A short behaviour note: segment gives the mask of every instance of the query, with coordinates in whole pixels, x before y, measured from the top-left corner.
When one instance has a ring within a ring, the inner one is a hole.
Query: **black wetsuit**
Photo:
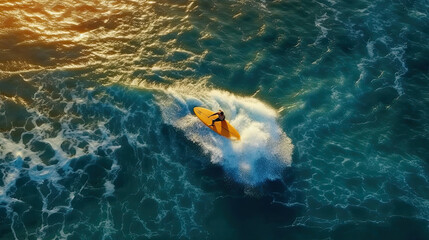
[[[211,124],[212,126],[215,122],[220,121],[224,121],[225,119],[225,114],[224,116],[223,112],[222,112],[218,114],[218,118],[217,118],[213,120],[212,119],[212,124]]]

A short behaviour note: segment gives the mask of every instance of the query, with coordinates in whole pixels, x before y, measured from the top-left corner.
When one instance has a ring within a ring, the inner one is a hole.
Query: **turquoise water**
[[[67,0],[56,2],[40,0],[35,2],[19,1],[0,3],[0,239],[429,239],[429,84],[429,4],[427,0],[405,1],[321,1],[130,1],[93,1]],[[224,110],[228,119],[241,134],[241,142],[232,142],[210,131],[191,113],[194,106]]]

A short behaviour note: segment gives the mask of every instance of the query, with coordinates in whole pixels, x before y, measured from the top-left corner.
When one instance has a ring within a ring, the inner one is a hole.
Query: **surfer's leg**
[[[214,126],[214,123],[218,121],[223,121],[218,118],[217,118],[213,120],[212,119],[212,124],[208,126]]]

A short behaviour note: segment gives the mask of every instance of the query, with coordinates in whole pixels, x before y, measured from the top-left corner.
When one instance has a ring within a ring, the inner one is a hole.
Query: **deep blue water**
[[[73,0],[55,2],[39,0],[34,2],[18,1],[0,3],[0,239],[429,239],[429,4],[427,0],[405,1],[338,1],[334,0],[296,1],[133,1],[129,0],[92,2]],[[198,120],[191,110],[196,106],[224,110],[228,120],[241,134],[241,141],[231,141],[215,134]]]

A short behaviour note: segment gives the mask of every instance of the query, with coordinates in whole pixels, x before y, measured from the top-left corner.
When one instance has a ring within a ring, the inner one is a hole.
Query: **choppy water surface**
[[[429,124],[429,44],[429,4],[426,0],[408,1],[255,1],[39,1],[0,1],[0,239],[383,239],[427,239],[429,235]],[[242,135],[241,142],[232,142],[217,135],[201,124],[191,111],[196,106],[224,110],[228,119]]]

